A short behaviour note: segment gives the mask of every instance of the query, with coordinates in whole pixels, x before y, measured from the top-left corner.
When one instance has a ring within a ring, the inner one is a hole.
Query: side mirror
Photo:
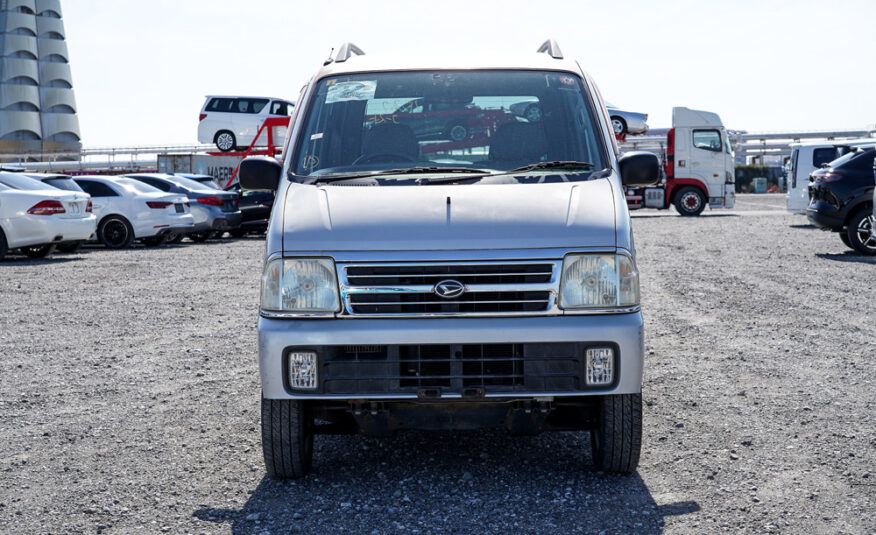
[[[648,152],[630,152],[623,155],[619,160],[619,164],[622,184],[634,188],[652,186],[657,184],[660,180],[660,165],[659,160],[656,155]]]
[[[241,188],[249,190],[275,191],[278,187],[282,166],[276,159],[264,156],[252,156],[244,159],[240,164],[238,177]]]

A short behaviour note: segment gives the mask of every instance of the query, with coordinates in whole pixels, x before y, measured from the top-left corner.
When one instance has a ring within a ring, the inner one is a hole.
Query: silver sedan
[[[645,134],[648,129],[647,121],[648,115],[640,113],[623,111],[611,104],[606,102],[606,107],[609,113],[615,135],[634,134]]]

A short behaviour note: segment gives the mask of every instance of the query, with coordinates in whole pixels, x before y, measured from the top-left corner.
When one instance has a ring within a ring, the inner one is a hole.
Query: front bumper
[[[382,400],[415,399],[422,397],[422,392],[390,388],[385,388],[386,382],[379,383],[378,390],[360,394],[345,394],[292,392],[287,386],[284,361],[289,348],[319,348],[343,346],[437,346],[507,344],[555,344],[568,343],[580,348],[590,345],[611,345],[616,348],[615,381],[609,387],[598,389],[565,388],[559,391],[550,391],[543,389],[503,391],[485,387],[479,396],[483,398],[514,398],[641,393],[643,362],[643,321],[641,312],[600,316],[562,316],[495,318],[387,319],[288,320],[259,318],[259,361],[263,395],[269,399],[359,399]],[[428,388],[431,393],[438,392],[437,399],[462,399],[467,396],[463,392]]]

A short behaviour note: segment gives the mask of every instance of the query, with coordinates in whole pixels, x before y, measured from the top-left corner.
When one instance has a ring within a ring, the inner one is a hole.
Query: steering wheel
[[[391,153],[376,153],[374,154],[364,154],[355,159],[352,164],[379,162],[406,161],[404,162],[416,162],[416,159],[406,155]]]

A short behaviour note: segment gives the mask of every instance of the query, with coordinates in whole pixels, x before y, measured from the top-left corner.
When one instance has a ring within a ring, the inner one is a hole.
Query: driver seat
[[[362,159],[366,160],[370,157],[381,155],[394,155],[403,156],[417,162],[419,158],[419,145],[412,129],[408,126],[403,124],[386,123],[371,127],[365,134],[363,141]]]

